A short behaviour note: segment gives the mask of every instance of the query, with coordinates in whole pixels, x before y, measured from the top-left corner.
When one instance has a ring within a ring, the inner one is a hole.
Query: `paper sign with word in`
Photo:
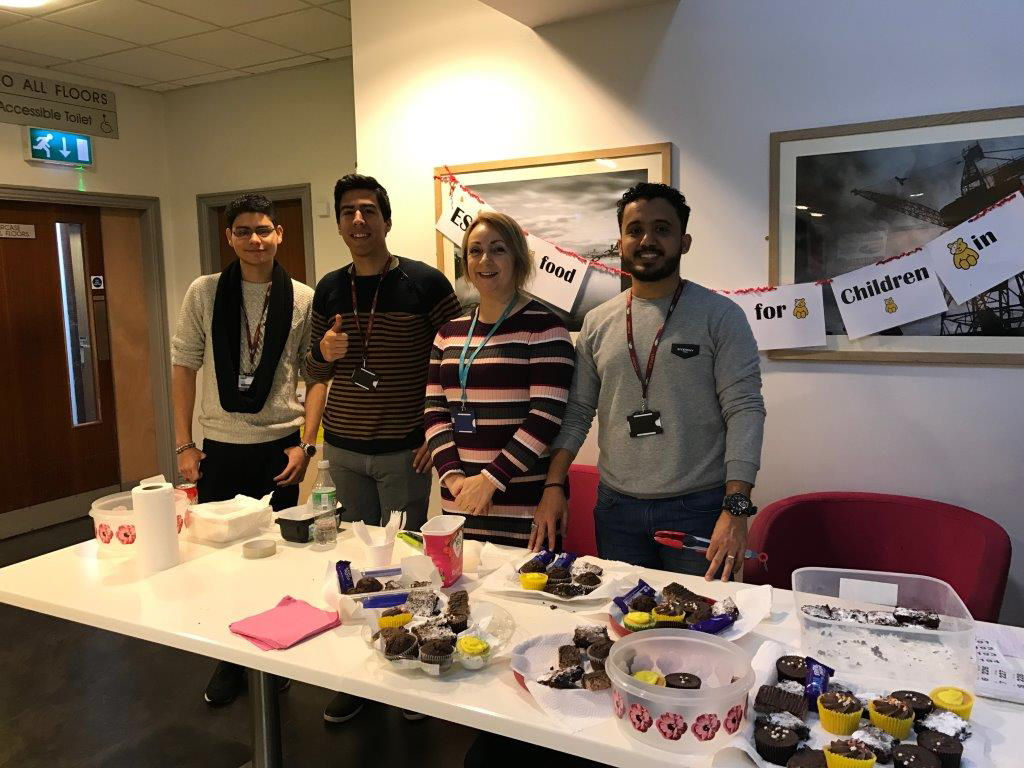
[[[491,207],[473,197],[462,189],[456,188],[452,195],[442,194],[442,209],[435,229],[457,246],[461,246],[464,234],[481,210],[494,210]]]
[[[525,287],[526,291],[537,298],[567,312],[571,311],[583,282],[589,266],[587,262],[561,252],[552,244],[532,235],[528,235],[527,242],[534,259],[535,271],[533,278]]]
[[[922,250],[882,264],[870,265],[833,278],[831,287],[850,339],[856,339],[890,328],[944,312],[947,306],[936,272]]]
[[[961,304],[1024,270],[1024,195],[1018,192],[1000,205],[949,230],[923,247],[928,260],[955,301]]]
[[[822,346],[826,344],[822,287],[813,283],[778,286],[771,290],[724,294],[743,309],[754,335],[759,350],[767,350]]]

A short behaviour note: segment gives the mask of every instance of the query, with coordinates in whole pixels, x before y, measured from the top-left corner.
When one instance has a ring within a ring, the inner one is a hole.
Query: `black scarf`
[[[226,412],[245,413],[257,413],[262,409],[270,392],[276,370],[290,332],[293,309],[293,288],[291,280],[284,268],[275,261],[271,279],[272,284],[263,339],[263,351],[251,385],[245,392],[238,389],[238,378],[240,373],[242,294],[240,262],[236,259],[221,273],[216,290],[212,321],[212,341],[217,382],[221,406]]]

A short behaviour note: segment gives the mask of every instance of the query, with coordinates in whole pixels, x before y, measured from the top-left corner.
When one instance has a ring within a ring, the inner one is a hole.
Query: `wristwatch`
[[[757,508],[753,506],[750,498],[742,493],[733,493],[723,499],[723,509],[735,517],[751,517],[757,512]]]
[[[312,458],[317,454],[317,449],[315,445],[300,442],[299,446],[303,451],[307,458]]]

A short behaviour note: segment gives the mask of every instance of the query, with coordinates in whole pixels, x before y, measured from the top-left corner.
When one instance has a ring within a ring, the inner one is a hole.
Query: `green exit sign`
[[[93,142],[92,137],[52,129],[28,128],[28,160],[74,166],[89,167],[94,165]]]

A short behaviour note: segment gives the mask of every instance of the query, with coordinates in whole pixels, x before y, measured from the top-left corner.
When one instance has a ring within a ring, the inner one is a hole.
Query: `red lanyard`
[[[380,290],[391,261],[390,255],[381,272],[373,297],[370,309],[366,333],[364,337],[359,317],[358,303],[355,282],[355,276],[354,264],[350,269],[350,281],[352,308],[357,329],[362,339],[362,368],[366,367],[369,345],[372,334]]]
[[[666,326],[675,309],[683,289],[684,281],[680,280],[677,286],[665,318],[655,337],[649,356],[645,376],[641,374],[639,362],[635,348],[632,319],[632,305],[633,295],[631,290],[627,296],[626,319],[628,349],[633,367],[642,389],[643,409],[647,410],[647,396],[658,348]]]
[[[262,335],[263,325],[263,321],[268,309],[272,283],[269,283],[267,287],[261,313],[257,323],[255,335],[251,331],[245,307],[245,301],[242,302],[242,311],[246,329],[246,335],[247,345],[250,363],[249,372],[253,374],[255,367],[255,358],[258,351]]]

